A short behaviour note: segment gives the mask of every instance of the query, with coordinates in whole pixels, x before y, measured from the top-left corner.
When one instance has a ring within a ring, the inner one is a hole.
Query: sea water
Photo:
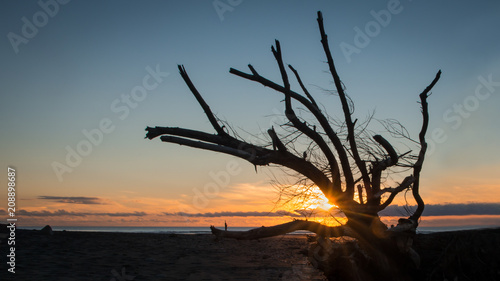
[[[210,234],[211,232],[209,227],[126,227],[104,226],[51,226],[53,231],[69,231],[92,232],[109,232],[132,233],[155,233],[178,234]],[[454,226],[452,227],[421,227],[417,228],[417,233],[427,233],[451,231],[473,229],[487,228],[487,226]],[[246,231],[257,227],[229,227],[228,230],[235,231]],[[39,230],[44,226],[22,226],[17,229]],[[312,234],[308,231],[300,230],[290,234]],[[217,227],[220,229],[224,229],[223,225],[222,227]]]
[[[155,233],[178,234],[211,234],[211,231],[209,227],[125,227],[103,226],[51,226],[53,231],[70,231],[93,232],[109,232],[132,233]],[[228,230],[235,231],[246,231],[257,227],[229,227]],[[35,230],[39,230],[43,227],[35,226],[21,226],[23,227],[17,227],[20,229]],[[292,233],[295,234],[308,234],[312,232],[307,231],[303,231],[299,230]],[[224,226],[217,228],[224,229]]]

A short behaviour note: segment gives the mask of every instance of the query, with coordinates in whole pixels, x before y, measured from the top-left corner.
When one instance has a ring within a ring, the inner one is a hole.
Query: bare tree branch
[[[379,206],[378,210],[381,211],[391,204],[396,195],[402,191],[410,187],[411,184],[415,182],[415,180],[414,176],[407,176],[399,186],[393,189],[386,189],[386,190],[391,192],[390,196],[388,198],[384,203]],[[377,195],[382,195],[380,191]]]
[[[213,127],[217,132],[220,135],[227,135],[227,134],[219,124],[216,117],[215,116],[208,105],[204,100],[190,79],[183,65],[178,65],[178,68],[181,75],[185,82],[188,86],[200,105],[203,109],[206,115]]]
[[[164,142],[177,143],[175,144],[183,145],[206,150],[223,153],[231,155],[245,159],[251,159],[252,164],[261,165],[260,159],[256,159],[252,153],[249,153],[243,150],[233,148],[227,146],[217,145],[199,141],[195,141],[188,139],[171,136],[161,136],[160,139]],[[264,164],[268,164],[269,163],[261,162]]]
[[[371,183],[372,189],[372,196],[366,196],[368,197],[367,201],[374,205],[380,205],[380,197],[373,196],[380,191],[380,189],[382,172],[387,168],[394,165],[398,162],[398,155],[391,144],[385,139],[381,135],[376,135],[372,138],[383,147],[387,152],[389,156],[388,158],[381,161],[374,162],[372,170],[372,179]]]
[[[395,165],[398,161],[398,157],[399,158],[397,153],[393,147],[386,139],[379,135],[376,135],[372,138],[376,141],[388,152],[389,158],[381,162],[380,163],[380,164],[385,166],[385,168],[389,166]]]
[[[317,107],[319,111],[319,108],[315,101],[315,100],[304,85],[298,73],[292,66],[293,65],[288,65],[288,66],[292,71],[296,77],[296,78],[304,93],[309,99],[313,105]]]
[[[268,130],[268,133],[272,140],[273,146],[273,148],[277,148],[280,151],[286,152],[287,150],[287,149],[277,135],[274,129],[275,128],[272,128]]]
[[[337,152],[341,165],[346,185],[352,184],[354,183],[353,176],[349,162],[348,156],[340,139],[334,131],[325,115],[305,97],[291,90],[289,91],[290,97],[298,101],[306,107],[315,117],[334,146],[336,152]],[[230,69],[230,73],[234,74],[241,77],[249,80],[258,82],[279,92],[283,93],[287,92],[285,88],[259,75],[251,65],[248,65],[252,72],[252,74],[248,74],[232,68]],[[349,199],[353,197],[345,197]]]
[[[276,49],[272,46],[272,51],[278,63],[285,89],[285,115],[297,130],[298,130],[306,135],[315,142],[316,142],[326,157],[329,163],[333,184],[332,191],[324,195],[330,198],[342,193],[340,173],[337,161],[332,151],[321,135],[309,127],[306,123],[299,120],[292,107],[291,102],[291,91],[287,73],[283,63],[282,54],[279,41],[276,39]]]
[[[354,130],[355,126],[351,118],[351,114],[346,95],[343,88],[342,83],[335,68],[334,62],[330,50],[326,33],[325,32],[323,22],[322,13],[318,11],[318,19],[317,19],[320,31],[323,48],[326,55],[329,68],[334,80],[335,85],[341,102],[347,128],[348,132],[348,138],[351,152],[356,164],[362,175],[364,187],[366,189],[368,197],[372,197],[371,184],[365,162],[360,158],[356,142]],[[349,198],[352,198],[354,194],[354,182],[347,184],[346,189]]]
[[[187,129],[176,127],[160,127],[147,127],[146,130],[147,131],[146,138],[150,139],[150,140],[159,136],[167,134],[170,135],[174,135],[184,137],[201,140],[206,142],[218,144],[222,144],[227,142],[227,138],[222,137],[218,135],[211,134],[199,131]]]
[[[419,219],[423,212],[425,205],[419,193],[420,173],[421,172],[427,148],[427,144],[425,139],[425,135],[427,131],[428,127],[429,119],[429,115],[427,99],[430,91],[434,86],[440,78],[441,70],[439,70],[436,75],[434,79],[428,87],[419,95],[422,108],[423,121],[421,130],[419,134],[419,139],[421,146],[417,161],[414,166],[414,171],[413,176],[415,177],[415,181],[413,184],[412,192],[413,196],[417,203],[417,208],[414,213],[414,214],[409,218],[415,222]]]

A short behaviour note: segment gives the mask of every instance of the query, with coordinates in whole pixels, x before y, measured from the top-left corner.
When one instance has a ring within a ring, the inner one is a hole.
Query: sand
[[[54,232],[52,236],[40,234],[36,231],[24,230],[17,230],[16,237],[16,274],[7,273],[6,258],[7,247],[4,239],[0,249],[2,260],[0,280],[121,280],[325,280],[324,275],[309,263],[307,257],[307,241],[305,236],[289,235],[252,241],[241,241],[228,239],[216,242],[213,235],[185,235],[138,233]]]
[[[250,241],[241,241],[230,239],[218,241],[211,235],[188,235],[85,232],[55,232],[51,235],[44,235],[40,231],[24,230],[16,230],[16,273],[12,274],[7,271],[7,262],[8,247],[5,239],[7,235],[4,225],[0,234],[0,252],[1,256],[0,280],[104,280],[108,281],[145,280],[325,280],[324,274],[312,266],[308,260],[308,246],[307,237],[302,235],[289,235]],[[422,263],[419,277],[415,276],[417,280],[500,280],[500,228],[490,229],[447,232],[428,234],[420,234],[415,237],[414,248],[420,255]]]

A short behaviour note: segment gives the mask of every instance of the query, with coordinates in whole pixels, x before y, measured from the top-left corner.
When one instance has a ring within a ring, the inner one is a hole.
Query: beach
[[[0,252],[2,256],[0,280],[100,280],[113,281],[136,280],[326,280],[325,275],[311,264],[308,258],[310,243],[306,235],[286,235],[257,240],[240,240],[228,239],[216,240],[212,234],[134,233],[104,232],[54,231],[50,234],[37,230],[16,229],[15,274],[8,272],[7,257],[9,250],[6,240],[7,234],[2,227]],[[416,280],[500,280],[500,228],[416,234],[413,247],[421,256],[421,267]]]
[[[54,231],[52,235],[45,235],[33,230],[16,230],[16,259],[15,274],[8,272],[6,266],[7,247],[4,240],[1,247],[2,265],[0,280],[135,280],[325,280],[324,275],[310,264],[307,257],[307,238],[303,235],[290,235],[251,241],[241,241],[230,239],[216,241],[214,235],[204,234],[185,235],[179,234],[87,232]]]

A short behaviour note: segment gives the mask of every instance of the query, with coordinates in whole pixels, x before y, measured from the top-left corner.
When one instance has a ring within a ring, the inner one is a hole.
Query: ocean
[[[173,234],[171,233],[180,234],[210,234],[211,232],[210,227],[125,227],[103,226],[51,226],[53,231],[70,231],[93,232],[109,232],[132,233],[160,233]],[[229,230],[238,231],[245,231],[251,229],[255,227],[230,227]],[[17,229],[38,230],[43,227],[37,226],[22,226]],[[304,231],[302,233],[308,233],[310,232]],[[222,229],[225,227],[221,226],[220,229]]]
[[[70,231],[93,232],[109,232],[132,233],[155,233],[178,234],[210,234],[211,232],[209,227],[122,227],[100,226],[51,226],[54,231]],[[461,230],[473,229],[490,228],[487,226],[454,226],[452,227],[420,227],[417,229],[417,233],[428,233]],[[252,229],[256,227],[229,227],[228,230],[237,231],[244,231]],[[21,226],[17,229],[40,230],[43,226]],[[292,234],[311,234],[311,232],[302,230],[291,233]],[[218,228],[222,229],[225,227],[220,227]]]

